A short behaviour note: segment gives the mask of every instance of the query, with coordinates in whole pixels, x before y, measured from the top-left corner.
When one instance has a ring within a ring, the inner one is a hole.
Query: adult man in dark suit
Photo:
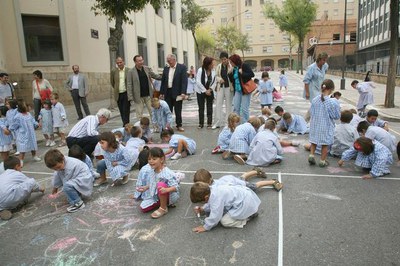
[[[128,99],[127,85],[127,81],[128,73],[130,69],[124,65],[124,60],[120,57],[116,57],[116,63],[117,67],[112,70],[110,76],[110,82],[114,90],[114,98],[117,102],[123,124],[122,126],[130,122],[130,103]]]
[[[81,103],[82,105],[86,116],[90,115],[90,111],[87,102],[86,98],[89,92],[89,87],[88,82],[86,76],[80,73],[78,65],[73,65],[72,68],[74,74],[70,75],[67,80],[65,86],[70,91],[78,116],[78,120],[83,119],[83,114],[81,108]]]
[[[167,57],[168,66],[164,68],[161,83],[160,95],[160,99],[165,100],[169,106],[172,113],[175,108],[176,125],[178,131],[183,132],[184,130],[182,126],[182,101],[186,96],[188,78],[187,75],[187,67],[182,64],[178,64],[176,60],[176,56],[170,53]],[[178,98],[176,97],[181,96]]]

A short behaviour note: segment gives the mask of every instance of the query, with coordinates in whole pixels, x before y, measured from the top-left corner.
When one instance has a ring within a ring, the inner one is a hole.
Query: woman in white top
[[[48,80],[44,79],[43,80],[43,75],[41,71],[37,70],[33,72],[34,81],[33,79],[32,83],[33,97],[34,109],[34,113],[35,119],[37,122],[39,113],[42,107],[42,103],[41,101],[46,99],[50,99],[51,92],[54,90]]]

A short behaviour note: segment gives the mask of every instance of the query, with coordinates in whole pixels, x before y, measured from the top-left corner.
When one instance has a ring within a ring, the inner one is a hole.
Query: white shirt
[[[97,116],[98,115],[89,115],[84,118],[77,123],[71,130],[68,135],[68,137],[81,138],[89,136],[95,136],[100,134],[97,130],[99,124],[99,120]]]
[[[126,91],[125,80],[125,66],[123,69],[119,69],[119,93],[122,93]]]
[[[74,74],[73,77],[72,84],[71,88],[74,89],[79,89],[79,85],[78,80],[79,78],[79,74]]]
[[[169,70],[168,81],[168,88],[172,88],[174,75],[176,67],[176,63],[174,67],[170,66]]]

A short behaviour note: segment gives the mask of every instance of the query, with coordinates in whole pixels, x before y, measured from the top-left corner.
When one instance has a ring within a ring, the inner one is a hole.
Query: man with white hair
[[[71,148],[72,145],[76,144],[81,147],[88,156],[91,156],[99,140],[98,137],[99,133],[98,130],[98,126],[107,123],[107,122],[111,115],[111,111],[104,108],[100,108],[96,115],[91,115],[87,116],[78,122],[70,131],[66,140],[68,148]]]

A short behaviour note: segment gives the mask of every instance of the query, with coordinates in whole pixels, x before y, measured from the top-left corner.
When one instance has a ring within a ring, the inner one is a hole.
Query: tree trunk
[[[297,61],[296,72],[298,75],[299,71],[300,65],[302,63],[301,60],[301,42],[299,42],[297,54]]]
[[[202,64],[202,61],[200,52],[198,43],[196,38],[195,33],[196,32],[192,31],[192,35],[194,40],[197,52],[198,58],[198,66],[199,68]]]
[[[391,0],[390,3],[390,50],[389,69],[387,78],[387,82],[385,100],[384,106],[387,108],[395,108],[394,102],[397,71],[398,44],[399,32],[398,34],[399,19],[398,21],[399,7],[399,0]]]
[[[302,76],[303,74],[303,50],[302,41],[299,42],[300,56],[300,70]]]
[[[245,58],[244,55],[244,50],[241,50],[242,54],[242,60],[243,62]]]
[[[123,36],[123,31],[122,26],[123,22],[122,17],[117,15],[115,19],[115,29],[111,31],[110,37],[109,37],[108,41],[110,56],[110,73],[113,68],[114,68],[115,64],[115,61],[119,44]],[[116,100],[118,99],[114,99],[114,93],[113,88],[114,87],[110,86],[110,102],[109,109],[115,109],[116,107]]]

